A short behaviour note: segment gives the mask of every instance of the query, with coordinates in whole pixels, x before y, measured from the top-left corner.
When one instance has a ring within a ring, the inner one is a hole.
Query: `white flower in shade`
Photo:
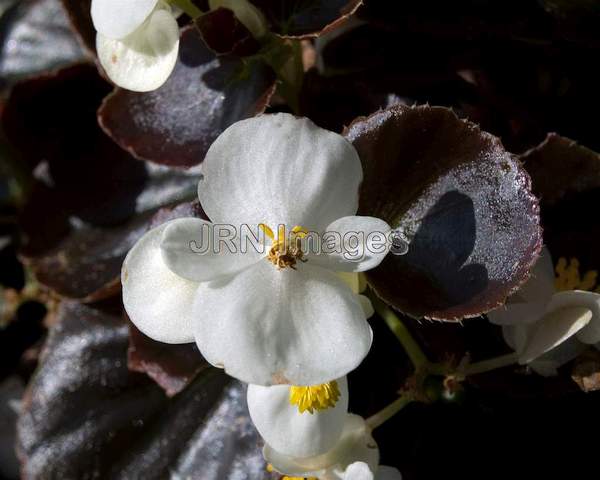
[[[168,79],[176,63],[179,46],[179,28],[171,7],[164,0],[92,0],[91,13],[94,26],[97,31],[96,45],[99,60],[109,78],[117,85],[128,90],[143,92],[157,89]]]
[[[325,384],[307,387],[281,385],[266,387],[249,384],[247,397],[250,415],[257,429],[265,441],[264,457],[274,469],[285,475],[286,479],[306,478],[324,480],[401,480],[400,472],[389,467],[378,467],[379,451],[366,422],[359,416],[348,414],[348,391],[346,377]]]
[[[532,273],[531,278],[508,301],[505,306],[487,314],[491,322],[502,326],[505,341],[519,354],[519,363],[528,364],[538,373],[545,376],[556,374],[556,369],[576,357],[589,345],[600,346],[600,294],[594,292],[579,290],[556,291],[553,264],[549,253],[545,248]]]
[[[379,465],[379,451],[376,443],[372,437],[370,429],[363,418],[357,415],[347,414],[341,419],[343,424],[341,432],[332,448],[319,455],[308,457],[299,457],[279,452],[267,443],[263,449],[264,458],[274,469],[290,478],[306,478],[320,480],[401,480],[401,474],[397,469]],[[285,433],[290,436],[295,436],[306,443],[314,441],[310,435],[310,430],[290,430]]]
[[[124,263],[122,277],[124,305],[131,319],[140,330],[155,340],[172,343],[196,342],[205,359],[244,382],[262,385],[282,384],[317,385],[342,376],[357,367],[371,347],[372,333],[359,297],[335,272],[357,272],[376,267],[387,254],[390,242],[379,243],[391,230],[386,223],[376,218],[356,216],[359,186],[362,180],[362,168],[356,151],[343,137],[315,126],[311,121],[286,114],[260,116],[239,122],[228,128],[211,146],[203,164],[203,177],[199,185],[199,196],[202,207],[213,223],[192,218],[174,220],[148,232],[130,251]],[[361,232],[367,240],[359,246],[360,255],[346,256],[346,249],[317,254],[303,251],[301,241],[307,232],[338,232],[344,244],[347,232]],[[261,226],[267,246],[262,254],[250,248],[244,254],[241,235],[232,238],[230,248],[218,248],[212,233],[215,224],[230,224],[240,233],[240,226],[247,225],[257,230]],[[191,248],[193,244],[211,247],[202,255]],[[280,229],[291,235],[290,241],[283,241]]]

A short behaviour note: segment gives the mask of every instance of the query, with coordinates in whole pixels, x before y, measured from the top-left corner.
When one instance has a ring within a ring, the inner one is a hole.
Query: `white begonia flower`
[[[342,433],[348,407],[348,391],[347,380],[345,377],[324,385],[313,387],[296,387],[285,385],[268,386],[248,385],[247,400],[251,418],[258,431],[268,444],[277,451],[289,456],[308,457],[319,455],[333,448]]]
[[[179,49],[179,29],[174,13],[169,5],[161,0],[92,0],[91,13],[94,26],[97,31],[96,46],[99,60],[107,75],[116,85],[132,91],[145,92],[157,89],[168,79],[176,63]]]
[[[576,357],[590,344],[598,345],[600,341],[600,294],[582,290],[556,291],[554,269],[549,252],[545,248],[540,258],[532,271],[531,278],[508,301],[505,306],[487,314],[491,322],[502,326],[504,337],[509,346],[519,354],[519,364],[530,364],[533,370],[542,375],[547,376],[556,374],[556,369]]]
[[[310,457],[297,457],[279,452],[267,443],[263,449],[265,460],[277,471],[287,476],[323,480],[401,480],[401,473],[396,469],[383,466],[379,467],[379,451],[376,443],[372,437],[370,429],[362,417],[348,413],[343,420],[343,428],[334,446],[329,450],[319,455]],[[304,432],[290,430],[286,434],[302,436],[305,443],[310,443],[313,439]]]
[[[213,244],[213,224],[230,224],[239,234],[240,226],[247,225],[267,233],[281,225],[291,236],[300,238],[306,232],[326,232],[339,225],[368,235],[391,232],[388,224],[376,218],[355,216],[358,205],[358,189],[362,179],[362,169],[356,150],[341,136],[318,127],[309,120],[286,114],[260,116],[239,122],[228,128],[212,145],[205,158],[199,189],[200,204],[213,223],[193,218],[176,219],[150,231],[131,250],[124,262],[122,276],[124,305],[131,319],[142,332],[159,342],[178,343],[195,340],[201,352],[209,362],[242,381],[260,385],[284,384],[301,385],[318,385],[343,376],[358,366],[370,349],[372,334],[358,296],[335,274],[336,270],[359,272],[374,267],[387,255],[389,244],[360,258],[345,259],[339,252],[305,255],[297,242],[265,237],[266,252],[258,253],[251,247],[243,254],[238,234],[231,241],[232,249]],[[198,254],[190,247],[194,244],[208,247],[206,254]]]

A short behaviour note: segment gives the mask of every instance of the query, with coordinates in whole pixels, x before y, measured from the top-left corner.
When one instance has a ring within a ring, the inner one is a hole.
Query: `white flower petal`
[[[402,476],[399,470],[396,468],[388,466],[379,466],[375,476],[375,480],[402,480]]]
[[[247,398],[250,415],[254,424],[266,443],[278,451],[284,454],[297,457],[309,457],[322,454],[334,447],[342,432],[347,412],[349,395],[346,377],[337,380],[341,395],[335,407],[320,411],[300,413],[297,406],[290,404],[290,387],[286,385],[281,385],[266,387],[255,385],[249,385]]]
[[[309,260],[336,271],[360,272],[372,269],[379,265],[388,253],[392,243],[388,239],[391,228],[386,222],[378,218],[362,216],[348,216],[336,220],[327,226],[322,238],[323,242],[322,246],[324,253],[309,256]]]
[[[343,480],[345,472],[348,466],[356,462],[363,462],[367,464],[371,471],[375,471],[379,461],[379,450],[363,418],[356,415],[348,414],[345,421],[343,432],[334,448],[322,455],[306,458],[292,457],[278,452],[266,443],[263,454],[268,463],[272,464],[275,470],[286,475],[305,477],[315,476],[321,480]]]
[[[529,363],[529,367],[536,373],[541,376],[546,377],[550,377],[558,375],[558,369],[560,366],[559,364],[551,360],[544,360],[536,359]]]
[[[354,293],[361,293],[365,291],[367,286],[366,278],[363,274],[352,272],[347,272],[341,271],[336,274],[351,288]]]
[[[212,10],[222,7],[233,11],[236,17],[252,34],[255,38],[259,38],[267,33],[267,23],[261,11],[253,5],[247,0],[209,0],[209,7]]]
[[[539,302],[535,303],[508,303],[486,314],[491,323],[498,325],[527,325],[532,324],[537,321],[546,313],[547,307],[547,302],[543,303]]]
[[[557,369],[579,356],[587,347],[587,345],[581,342],[575,337],[571,337],[555,348],[549,351],[529,364],[530,367],[538,374],[546,377],[550,376],[554,376],[558,374]]]
[[[217,227],[207,221],[196,218],[181,218],[171,222],[164,232],[161,245],[162,254],[166,265],[177,275],[196,282],[201,282],[210,280],[241,271],[264,257],[248,244],[242,254],[243,245],[240,241],[241,237],[237,229],[231,230],[231,234],[236,236],[229,241],[218,241],[228,235],[228,230]]]
[[[491,312],[486,313],[488,318],[492,323],[499,325],[530,324],[535,322],[541,318],[547,311],[547,307],[555,292],[554,285],[554,271],[551,258],[548,250],[544,248],[539,259],[531,272],[531,276],[525,284],[514,294],[509,298],[506,304]]]
[[[573,291],[565,291],[556,293],[553,297],[548,307],[549,310],[565,307],[578,306],[584,307],[590,310],[593,315],[591,320],[587,326],[577,333],[577,339],[587,344],[594,344],[600,341],[600,294],[593,292],[575,290]]]
[[[515,296],[520,298],[528,302],[536,302],[547,304],[550,300],[555,291],[554,283],[555,279],[554,268],[550,254],[547,248],[543,248],[540,257],[532,270],[531,275],[527,282],[519,289]]]
[[[525,348],[519,359],[519,363],[526,364],[559,345],[574,335],[589,323],[592,317],[592,313],[588,308],[575,306],[577,307],[566,307],[555,310],[549,313],[540,320],[534,327],[528,340]]]
[[[358,299],[364,312],[366,318],[369,318],[373,316],[375,312],[372,304],[370,300],[367,296],[363,295],[358,295]]]
[[[363,462],[355,462],[348,466],[343,476],[343,480],[374,480],[374,476],[373,473],[367,464]]]
[[[140,92],[152,91],[160,87],[169,77],[176,63],[179,46],[179,28],[177,22],[171,13],[163,9],[159,9],[154,12],[145,23],[129,35],[121,40],[114,40],[98,32],[96,42],[98,57],[106,73],[113,82],[124,89]]]
[[[160,244],[163,232],[169,226],[169,222],[147,232],[130,250],[123,264],[121,277],[122,285],[123,303],[131,321],[145,334],[155,340],[167,343],[186,343],[194,341],[192,307],[198,287],[197,283],[186,280],[176,275],[164,264],[160,248]]]
[[[289,114],[263,115],[235,123],[222,133],[209,149],[202,167],[203,178],[199,185],[199,199],[208,217],[215,223],[229,223],[234,225],[266,223],[275,231],[280,223],[290,227],[299,225],[315,232],[322,232],[327,225],[339,218],[355,214],[358,207],[358,190],[362,177],[362,169],[358,155],[353,146],[341,136],[318,127],[308,119],[295,117]]]
[[[121,39],[132,33],[135,30],[145,21],[155,8],[159,0],[92,0],[91,5],[91,16],[95,29],[104,36],[113,39]]]
[[[195,330],[196,340],[201,352],[210,363],[225,368],[228,374],[248,383],[267,385],[284,383],[298,385],[317,385],[343,376],[358,366],[370,349],[372,333],[356,295],[334,274],[324,269],[306,264],[297,264],[298,270],[287,269],[279,270],[265,259],[234,276],[200,285],[194,309],[196,315]]]
[[[502,331],[505,342],[517,353],[521,353],[524,349],[527,342],[528,334],[531,329],[531,326],[519,325],[506,325],[502,327]]]

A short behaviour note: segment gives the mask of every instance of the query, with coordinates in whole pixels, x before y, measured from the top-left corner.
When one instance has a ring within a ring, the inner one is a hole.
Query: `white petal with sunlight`
[[[209,149],[202,166],[203,177],[198,188],[200,201],[208,217],[215,223],[228,223],[236,225],[265,223],[275,231],[280,223],[290,227],[298,225],[320,233],[333,221],[356,213],[358,206],[358,190],[362,177],[362,169],[358,155],[353,146],[340,135],[320,128],[308,119],[295,117],[289,114],[280,113],[271,115],[263,115],[235,123],[222,133]]]
[[[317,385],[343,376],[358,366],[370,349],[372,333],[358,299],[348,286],[334,274],[324,269],[306,264],[297,264],[298,270],[287,269],[279,270],[265,259],[236,275],[201,285],[194,305],[196,342],[205,358],[214,365],[224,367],[229,374],[248,383],[267,385],[284,383],[298,385]]]
[[[230,231],[235,238],[223,240],[229,232],[225,229],[215,231],[214,225],[207,221],[196,218],[181,218],[171,222],[164,232],[161,245],[162,254],[166,265],[174,272],[180,276],[196,282],[201,282],[211,280],[240,271],[264,257],[249,244],[244,254],[238,229]]]
[[[374,268],[380,264],[388,253],[391,245],[388,239],[391,228],[386,222],[378,218],[362,216],[348,216],[336,220],[327,226],[323,238],[323,248],[327,250],[324,254],[309,256],[310,260],[336,271],[361,272]]]
[[[121,274],[123,302],[130,319],[140,331],[155,340],[167,343],[186,343],[194,341],[192,307],[198,286],[196,282],[191,282],[176,275],[165,265],[161,254],[160,245],[163,233],[168,226],[169,222],[147,232],[134,246],[129,252],[124,262]]]
[[[159,0],[92,0],[91,5],[91,16],[95,29],[104,36],[113,39],[121,39],[132,33],[135,30],[145,21],[155,8]]]

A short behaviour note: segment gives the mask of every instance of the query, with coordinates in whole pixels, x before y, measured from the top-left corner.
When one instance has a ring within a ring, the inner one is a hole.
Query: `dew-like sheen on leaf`
[[[539,206],[530,189],[530,179],[517,160],[504,150],[499,140],[468,122],[459,120],[452,111],[439,107],[407,107],[398,105],[353,122],[345,133],[360,155],[364,170],[359,214],[380,217],[409,239],[409,252],[402,256],[390,253],[379,267],[367,273],[370,283],[382,298],[399,310],[412,316],[444,320],[458,320],[464,317],[476,316],[502,304],[508,295],[525,280],[541,249],[542,241],[539,223]]]
[[[93,307],[67,301],[60,306],[55,325],[47,341],[40,366],[28,388],[18,426],[18,446],[23,465],[22,470],[24,478],[76,478],[145,479],[184,478],[194,480],[253,480],[264,477],[265,465],[260,452],[258,435],[251,424],[247,411],[244,385],[231,380],[218,370],[208,369],[199,374],[185,390],[171,400],[167,399],[161,389],[145,376],[128,370],[126,353],[129,333],[127,324],[122,320],[120,302],[103,303]]]
[[[122,147],[138,158],[172,166],[189,167],[201,163],[209,147],[222,131],[235,122],[263,112],[273,91],[275,78],[271,69],[259,61],[250,62],[245,65],[239,58],[227,56],[218,57],[207,47],[196,29],[189,28],[181,35],[179,59],[171,76],[161,88],[143,95],[118,89],[107,97],[99,112],[99,120],[106,132]]]

